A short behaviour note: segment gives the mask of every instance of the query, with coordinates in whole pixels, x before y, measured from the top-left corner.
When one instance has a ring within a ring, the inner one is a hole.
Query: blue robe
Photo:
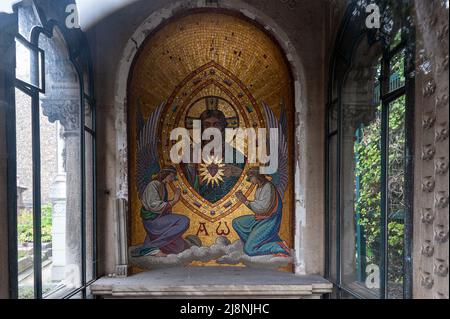
[[[233,227],[244,244],[244,253],[250,256],[256,256],[280,254],[289,255],[289,252],[283,243],[282,239],[279,237],[279,233],[282,217],[282,198],[276,190],[277,202],[275,206],[274,211],[270,217],[258,221],[257,215],[248,215],[239,217],[233,220]]]

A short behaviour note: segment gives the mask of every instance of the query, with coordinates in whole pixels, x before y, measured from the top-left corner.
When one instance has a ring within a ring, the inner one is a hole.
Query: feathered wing
[[[138,131],[137,136],[137,162],[136,171],[137,187],[140,198],[155,173],[159,172],[160,168],[158,156],[158,138],[157,134],[158,126],[161,114],[166,103],[161,103],[153,112],[145,122],[139,109],[137,116],[137,127]]]
[[[262,102],[263,107],[265,114],[267,123],[269,128],[277,128],[279,131],[278,160],[278,169],[276,173],[272,175],[272,182],[276,187],[282,198],[283,197],[287,187],[288,183],[288,154],[287,131],[287,120],[286,113],[284,105],[282,105],[281,115],[279,120],[278,120],[269,106],[264,102]],[[270,150],[271,152],[274,150]]]

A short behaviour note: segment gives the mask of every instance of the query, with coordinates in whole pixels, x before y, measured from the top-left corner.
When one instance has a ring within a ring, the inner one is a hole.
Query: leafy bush
[[[379,107],[377,117],[372,123],[361,130],[362,136],[361,140],[355,143],[355,152],[358,156],[356,168],[356,174],[359,178],[359,196],[355,204],[355,210],[359,215],[359,224],[362,228],[366,251],[366,263],[380,265],[381,249],[381,175],[381,141],[380,137],[381,125],[380,115],[381,109]],[[391,104],[389,122],[388,191],[388,256],[389,266],[388,273],[389,281],[395,283],[401,283],[403,279],[404,223],[404,156],[405,136],[404,132],[405,110],[405,98],[400,98]]]
[[[17,220],[18,228],[18,241],[23,244],[32,243],[33,241],[33,215],[31,209],[23,209],[18,215],[18,222]],[[41,219],[41,231],[42,235],[41,239],[43,243],[52,241],[52,208],[50,204],[42,205],[41,212],[42,212]]]

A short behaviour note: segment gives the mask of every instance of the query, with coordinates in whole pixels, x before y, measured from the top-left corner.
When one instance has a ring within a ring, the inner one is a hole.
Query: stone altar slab
[[[179,299],[212,298],[218,299],[223,298],[289,298],[293,299],[314,298],[320,298],[323,294],[332,293],[332,284],[320,276],[310,275],[299,275],[271,270],[259,270],[240,267],[180,267],[176,268],[158,269],[133,275],[125,278],[119,278],[103,277],[92,284],[91,289],[93,295],[102,298],[175,298]]]

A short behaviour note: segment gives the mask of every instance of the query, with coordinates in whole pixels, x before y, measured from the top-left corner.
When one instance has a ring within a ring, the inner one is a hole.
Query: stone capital
[[[80,128],[80,102],[79,89],[72,87],[63,84],[52,85],[52,92],[58,92],[58,94],[53,93],[41,98],[42,104],[43,114],[48,117],[49,121],[53,123],[59,121],[64,128],[65,132],[78,131]],[[57,90],[55,86],[59,87]]]

